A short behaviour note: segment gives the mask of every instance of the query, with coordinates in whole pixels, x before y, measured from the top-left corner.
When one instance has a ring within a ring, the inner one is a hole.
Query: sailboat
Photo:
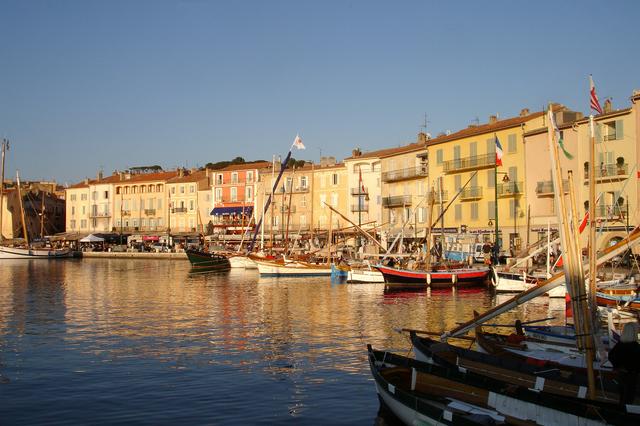
[[[0,245],[0,259],[43,259],[64,258],[71,257],[73,253],[69,248],[59,249],[47,247],[37,247],[30,245],[28,236],[26,224],[20,184],[19,174],[17,173],[16,179],[18,195],[24,239],[24,244],[10,246],[4,245]],[[2,216],[4,191],[4,167],[5,143],[3,143],[2,158],[2,196],[0,196],[0,214]]]

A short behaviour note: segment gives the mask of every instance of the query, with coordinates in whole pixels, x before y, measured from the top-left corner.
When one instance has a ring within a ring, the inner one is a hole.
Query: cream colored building
[[[318,233],[321,240],[329,229],[329,221],[332,217],[332,229],[337,231],[338,229],[350,226],[347,221],[339,217],[339,215],[331,212],[327,205],[329,205],[348,218],[357,206],[357,203],[350,203],[351,199],[347,186],[347,170],[344,164],[336,162],[334,157],[323,157],[319,165],[314,165],[310,199],[312,200],[312,221],[314,233]]]
[[[383,225],[382,202],[381,163],[380,157],[390,150],[380,150],[363,153],[359,148],[352,151],[352,156],[344,159],[347,177],[346,176],[349,201],[349,210],[350,218],[353,222],[364,224],[379,231],[379,227]],[[351,206],[361,206],[356,208],[352,209]]]
[[[638,138],[640,118],[639,108],[640,92],[634,92],[631,98],[632,107],[614,110],[608,101],[604,106],[604,114],[595,116],[596,188],[596,220],[600,231],[598,235],[598,247],[603,248],[625,236],[628,228],[638,225],[638,193],[640,189],[638,182]],[[552,228],[557,229],[557,218],[554,200],[554,187],[551,180],[551,172],[547,130],[546,126],[529,131],[525,135],[525,149],[527,162],[526,173],[527,178],[526,189],[530,196],[532,240],[536,240],[545,233],[548,222]],[[589,150],[591,135],[588,117],[567,115],[562,111],[555,114],[565,148],[574,158],[569,159],[560,152],[560,162],[563,173],[563,179],[568,186],[570,170],[573,177],[573,187],[580,218],[587,212],[589,183],[587,171],[589,166]],[[586,232],[581,238],[585,247],[587,237]]]
[[[65,193],[66,207],[66,224],[65,228],[66,232],[88,233],[92,232],[92,224],[90,215],[91,209],[91,202],[90,198],[92,181],[86,178],[84,181],[66,189]],[[106,232],[110,231],[109,222],[104,229],[94,229],[98,231]]]
[[[172,233],[186,233],[203,232],[204,226],[208,222],[210,209],[207,215],[203,217],[199,205],[199,191],[210,190],[208,174],[205,170],[193,170],[189,171],[180,169],[177,176],[167,180],[166,185],[169,196],[169,202],[170,208],[168,212],[169,217],[168,221]]]

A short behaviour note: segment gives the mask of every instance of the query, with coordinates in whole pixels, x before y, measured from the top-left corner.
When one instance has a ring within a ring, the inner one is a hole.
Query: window
[[[98,198],[98,193],[97,191],[93,191],[92,194],[92,200],[97,200]]]
[[[517,138],[516,134],[512,134],[508,135],[508,142],[507,146],[509,154],[510,153],[516,153],[517,151]]]
[[[154,200],[155,199],[151,198],[149,200],[149,209],[154,209]]]
[[[619,140],[623,139],[623,120],[610,121],[612,122],[603,123],[603,141]]]
[[[180,193],[183,194],[185,193],[185,189],[183,185],[181,185],[180,188]]]
[[[140,201],[140,209],[143,210],[144,210],[145,201],[146,200],[142,199]]]
[[[332,185],[338,185],[339,182],[338,175],[337,173],[333,173],[332,176]]]
[[[477,157],[477,142],[473,141],[475,142],[471,142],[469,146],[470,157]]]
[[[84,193],[82,194],[81,195],[81,201],[86,201],[88,198],[88,194]]]
[[[71,229],[75,229],[76,225],[76,221],[75,220],[71,220],[70,223],[70,227]]]
[[[509,205],[509,217],[511,218],[515,218],[517,213],[517,210],[519,206],[519,201],[516,199],[511,199]]]
[[[441,165],[442,164],[444,160],[443,159],[443,151],[442,149],[438,149],[436,152],[436,161],[437,165]]]
[[[189,203],[189,210],[193,211],[194,209],[194,200],[190,200]]]
[[[171,194],[175,194],[176,191],[174,190],[176,189],[174,185],[172,188],[171,186]]]
[[[455,220],[457,221],[461,221],[462,219],[462,205],[458,204],[456,204],[455,207]]]
[[[426,221],[426,208],[424,207],[420,207],[418,210],[418,222],[423,223]]]
[[[307,221],[306,220],[306,215],[300,215],[300,224],[301,226],[305,226]]]
[[[496,147],[495,142],[495,138],[490,138],[486,140],[486,153],[489,154],[495,154],[495,149]]]
[[[86,219],[82,219],[81,222],[81,226],[80,224],[81,229],[83,229],[87,228],[87,221]]]
[[[76,194],[72,194],[70,197],[71,202],[72,201],[76,201]]]
[[[307,205],[306,195],[302,195],[301,200],[301,207],[306,207]]]
[[[85,215],[86,213],[86,206],[82,206],[82,215]]]
[[[154,185],[148,185],[148,191],[149,193],[154,192],[154,187],[155,189]]]
[[[146,187],[147,186],[141,185],[140,188],[140,193],[145,193]]]
[[[245,200],[248,201],[252,201],[253,199],[253,187],[249,186],[245,187]]]
[[[247,183],[252,183],[253,181],[253,171],[247,171],[246,174],[246,179]]]
[[[134,194],[137,192],[137,186],[133,186],[131,189],[131,193]]]
[[[495,201],[488,201],[487,205],[488,209],[487,211],[489,220],[495,220]]]
[[[190,185],[189,191],[190,193],[194,193],[195,191],[195,185]]]
[[[307,188],[307,184],[308,180],[307,181],[307,176],[301,176],[300,179],[300,185],[301,189],[305,189]]]
[[[75,208],[73,205],[71,208],[71,215],[75,215]]]
[[[454,180],[455,190],[458,191],[461,189],[462,185],[461,181],[462,177],[461,175],[455,175]]]
[[[144,227],[146,226],[146,220],[147,219],[143,218],[140,221],[141,227],[145,228]]]
[[[495,184],[495,169],[490,169],[488,170],[487,171],[487,187],[490,188],[494,188]]]
[[[338,206],[338,194],[336,193],[332,193],[331,196],[331,202],[332,206],[337,208]]]
[[[215,188],[215,201],[218,202],[222,201],[222,188]]]
[[[216,177],[216,184],[219,185],[223,184],[223,176],[222,174],[218,174]]]
[[[237,201],[237,187],[231,187],[230,191],[230,195],[231,201]]]
[[[324,210],[325,207],[326,199],[326,194],[320,194],[320,202],[321,206]]]
[[[157,200],[157,210],[162,210],[163,204],[162,200],[163,199],[159,198]]]
[[[476,202],[470,204],[471,214],[471,220],[476,220],[478,219],[479,207],[478,203]]]

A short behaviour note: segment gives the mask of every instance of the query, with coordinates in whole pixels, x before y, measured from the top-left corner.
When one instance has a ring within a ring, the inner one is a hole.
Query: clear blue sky
[[[592,72],[601,101],[611,96],[615,107],[628,107],[632,89],[640,89],[640,1],[450,1],[248,1],[236,0],[70,1],[0,0],[0,135],[11,139],[6,176],[15,176],[16,167],[26,179],[53,179],[71,184],[104,168],[106,174],[135,165],[194,166],[241,156],[247,159],[270,159],[273,154],[284,154],[299,131],[308,150],[294,153],[295,157],[318,161],[320,154],[345,158],[354,147],[371,150],[413,142],[427,113],[429,133],[464,128],[477,117],[485,123],[489,115],[514,116],[525,106],[537,111],[549,101],[560,102],[576,110],[588,112],[588,74]]]

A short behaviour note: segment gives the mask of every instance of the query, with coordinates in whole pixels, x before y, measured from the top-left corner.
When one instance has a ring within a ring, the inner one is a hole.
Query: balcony
[[[154,216],[156,213],[156,209],[145,209],[144,211],[145,215],[150,216]]]
[[[350,192],[352,196],[361,196],[368,195],[369,193],[368,188],[365,187],[364,189],[360,188],[351,188]]]
[[[91,212],[89,216],[91,218],[110,218],[111,216],[112,215],[108,212]]]
[[[464,201],[465,200],[477,200],[482,198],[483,196],[483,188],[478,186],[475,186],[471,187],[467,187],[461,191],[460,195],[460,199]]]
[[[123,216],[129,216],[131,215],[131,211],[129,210],[120,210],[120,215]]]
[[[369,203],[365,202],[366,203],[358,204],[352,204],[351,207],[351,212],[368,212],[369,208]]]
[[[171,211],[173,213],[185,213],[187,212],[187,208],[185,207],[175,207],[177,208],[172,208]]]
[[[415,178],[416,177],[422,177],[427,176],[428,173],[426,165],[422,165],[411,168],[400,169],[386,172],[382,173],[382,182],[391,182],[398,181]]]
[[[430,193],[430,195],[427,195],[426,203],[429,203],[433,201],[434,204],[439,204],[441,200],[440,199],[440,193],[439,191],[435,191]],[[448,191],[444,190],[442,192],[442,200],[443,202],[447,202],[449,200],[448,195]]]
[[[292,191],[290,186],[282,187],[277,188],[276,191],[275,190],[274,195],[289,194],[290,192],[295,193],[308,193],[310,190],[309,186],[295,186]],[[270,195],[272,190],[268,189],[270,190],[265,190],[265,195]]]
[[[596,183],[601,183],[619,181],[626,180],[628,177],[628,163],[622,164],[604,164],[596,169]],[[589,184],[588,183],[589,177],[589,171],[585,169],[584,173],[585,185]]]
[[[522,195],[524,189],[523,182],[508,182],[506,183],[500,183],[497,187],[497,191],[498,197],[506,197]]]
[[[628,205],[622,204],[624,205],[596,205],[596,219],[617,220],[621,220],[625,218],[628,214]]]
[[[382,206],[387,208],[391,207],[404,206],[410,206],[412,203],[412,196],[408,195],[402,196],[391,196],[382,198]]]
[[[536,185],[536,193],[538,197],[542,197],[553,196],[555,193],[553,181],[538,181]],[[563,180],[563,188],[568,188],[568,180]],[[565,193],[569,192],[565,189]]]
[[[491,168],[495,167],[495,162],[496,158],[495,154],[487,154],[485,155],[475,156],[445,161],[443,163],[443,169],[444,173],[458,173],[466,171]]]
[[[294,205],[289,206],[280,206],[279,210],[281,214],[282,213],[295,213],[296,211],[296,206]]]

